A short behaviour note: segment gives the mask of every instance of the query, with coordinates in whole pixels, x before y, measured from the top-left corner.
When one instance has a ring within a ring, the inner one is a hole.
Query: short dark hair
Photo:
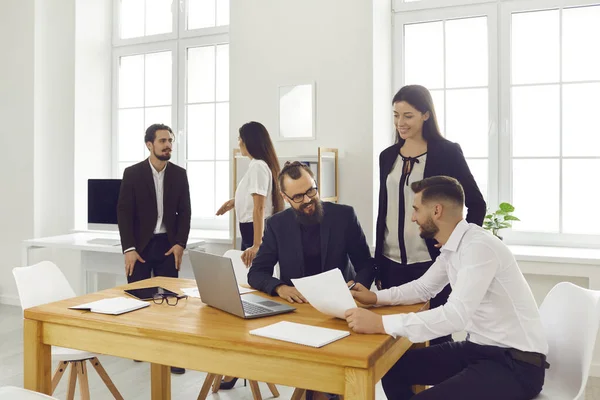
[[[169,131],[171,135],[173,135],[173,131],[172,130],[169,126],[162,124],[151,124],[147,129],[145,133],[145,143],[149,142],[153,143],[156,138],[156,132],[159,130],[165,130]]]
[[[305,164],[298,161],[292,161],[294,162],[287,161],[278,176],[279,186],[282,192],[284,190],[284,186],[283,181],[286,175],[295,180],[299,179],[301,176],[301,171],[304,170],[314,179],[314,174],[310,168],[310,167]]]
[[[447,176],[433,176],[411,184],[411,188],[414,193],[422,193],[422,203],[428,203],[432,201],[440,201],[447,200],[462,206],[465,198],[463,188],[459,181],[454,178]]]

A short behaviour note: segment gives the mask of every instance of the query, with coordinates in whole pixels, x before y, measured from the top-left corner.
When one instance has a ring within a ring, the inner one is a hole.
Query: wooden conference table
[[[375,385],[412,344],[405,338],[394,339],[386,335],[364,335],[352,333],[347,337],[319,349],[286,342],[250,335],[248,331],[283,320],[336,329],[348,330],[346,322],[323,314],[306,304],[296,304],[296,312],[275,316],[246,320],[204,305],[198,298],[181,299],[176,307],[151,303],[150,307],[116,316],[67,309],[67,307],[106,298],[122,296],[125,288],[160,286],[180,293],[183,287],[195,287],[195,280],[157,277],[127,285],[28,309],[24,313],[24,388],[48,394],[51,388],[51,345],[59,346],[150,362],[151,370],[152,400],[170,399],[170,365],[228,376],[235,376],[253,380],[344,395],[345,400],[371,400],[375,398]],[[420,310],[427,306],[421,305],[374,308],[375,313],[383,314],[406,313]]]

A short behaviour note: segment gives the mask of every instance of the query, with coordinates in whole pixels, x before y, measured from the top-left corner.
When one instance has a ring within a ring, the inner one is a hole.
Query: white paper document
[[[348,331],[337,330],[284,321],[280,322],[257,329],[249,331],[250,334],[294,343],[318,348],[350,335]]]
[[[88,310],[95,313],[117,315],[132,311],[149,306],[149,303],[137,299],[122,297],[118,297],[116,298],[110,298],[97,301],[76,306],[70,307],[70,309],[81,310]]]
[[[200,297],[200,296],[198,288],[181,288],[182,292],[189,297],[201,298]],[[238,285],[238,290],[240,294],[243,294],[253,292],[257,290],[250,288],[246,288]]]
[[[353,298],[340,270],[336,268],[317,275],[314,275],[309,277],[291,280],[294,285],[298,290],[314,308],[325,314],[345,319],[345,311],[349,309],[357,307],[356,303]]]

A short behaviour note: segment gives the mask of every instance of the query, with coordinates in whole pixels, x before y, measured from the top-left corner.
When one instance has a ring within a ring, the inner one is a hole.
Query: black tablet
[[[126,293],[141,300],[152,300],[156,294],[161,294],[171,296],[179,296],[179,294],[166,289],[161,287],[155,286],[156,287],[151,287],[136,289],[125,290]]]

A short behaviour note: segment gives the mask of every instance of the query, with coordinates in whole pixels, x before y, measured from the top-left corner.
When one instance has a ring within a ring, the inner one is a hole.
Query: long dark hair
[[[430,116],[429,119],[424,122],[422,132],[424,140],[428,142],[443,139],[443,137],[440,131],[434,106],[432,97],[428,89],[420,85],[408,85],[403,87],[397,92],[392,101],[392,105],[402,101],[404,101],[409,104],[423,114],[429,112]],[[395,128],[395,143],[402,141],[399,134]]]
[[[272,198],[273,214],[283,210],[283,200],[279,194],[279,187],[277,178],[280,172],[280,165],[273,145],[269,134],[265,126],[258,122],[252,121],[242,125],[239,129],[239,134],[249,154],[255,159],[264,161],[270,169],[272,176]]]

